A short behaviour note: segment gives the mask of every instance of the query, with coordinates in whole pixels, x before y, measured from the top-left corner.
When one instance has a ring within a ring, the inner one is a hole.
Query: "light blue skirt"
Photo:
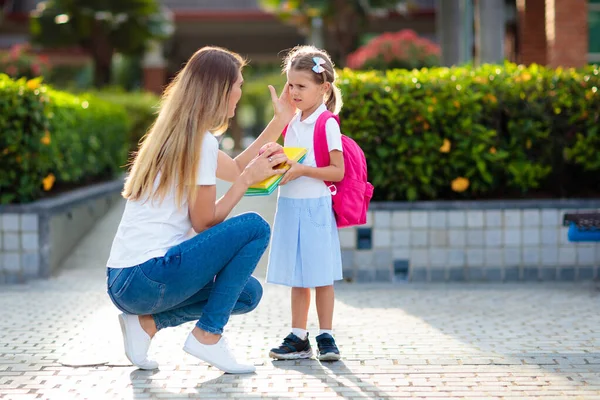
[[[279,197],[272,234],[268,263],[267,282],[294,287],[311,288],[332,285],[334,281],[342,279],[342,269],[340,245],[337,227],[332,207],[332,200],[330,196],[318,198],[300,199]]]

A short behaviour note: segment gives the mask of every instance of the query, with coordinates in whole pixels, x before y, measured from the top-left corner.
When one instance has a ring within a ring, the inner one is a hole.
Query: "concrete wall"
[[[600,211],[600,200],[586,201],[545,201],[533,200],[509,202],[436,202],[410,203],[375,203],[369,213],[369,220],[366,226],[340,230],[344,273],[345,278],[358,281],[386,281],[406,279],[412,281],[480,281],[559,280],[588,280],[598,278],[598,268],[600,264],[600,243],[570,243],[567,238],[567,227],[562,226],[563,215],[567,212]]]
[[[39,278],[48,278],[58,269],[64,259],[79,241],[110,208],[112,204],[119,200],[122,187],[122,178],[116,181],[79,189],[54,198],[23,205],[0,206],[0,283],[17,283]]]

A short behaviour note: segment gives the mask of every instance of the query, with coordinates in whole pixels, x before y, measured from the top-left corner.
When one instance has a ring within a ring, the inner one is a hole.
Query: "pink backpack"
[[[374,191],[373,185],[367,181],[367,166],[366,159],[362,150],[354,140],[342,134],[342,143],[345,172],[343,179],[339,182],[325,182],[332,194],[333,207],[338,228],[348,227],[365,224],[368,207]],[[318,118],[315,125],[314,142],[314,148],[317,167],[325,167],[330,165],[330,159],[326,133],[326,123],[329,118],[334,118],[340,123],[339,117],[329,111],[325,111]],[[284,138],[287,131],[287,126],[283,132]]]

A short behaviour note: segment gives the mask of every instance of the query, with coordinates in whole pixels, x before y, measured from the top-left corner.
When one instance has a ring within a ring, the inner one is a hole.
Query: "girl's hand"
[[[304,175],[305,166],[295,161],[289,160],[287,162],[291,167],[284,175],[281,181],[280,180],[280,185],[283,185],[290,181],[294,180]]]
[[[267,149],[260,155],[254,158],[247,166],[244,170],[241,175],[248,186],[251,186],[264,180],[274,175],[281,174],[285,172],[283,169],[275,169],[276,166],[282,163],[286,163],[288,160],[287,156],[283,153],[274,154],[277,150],[277,146],[272,146]]]
[[[296,111],[296,107],[291,98],[289,90],[289,85],[287,81],[278,99],[275,88],[271,85],[268,86],[271,93],[271,97],[274,110],[275,118],[280,119],[287,124],[293,117]]]

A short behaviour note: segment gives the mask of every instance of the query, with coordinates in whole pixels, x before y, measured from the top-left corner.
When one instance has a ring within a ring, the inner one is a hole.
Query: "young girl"
[[[316,337],[319,360],[339,360],[340,354],[333,337],[332,326],[334,303],[334,281],[342,279],[341,253],[337,228],[332,207],[331,191],[323,181],[338,182],[344,177],[344,168],[340,127],[333,117],[325,122],[328,148],[330,152],[330,166],[316,168],[313,140],[316,120],[326,109],[337,114],[342,106],[340,91],[335,85],[336,75],[333,64],[326,52],[311,46],[299,46],[290,52],[284,62],[291,97],[299,111],[289,124],[284,142],[284,147],[301,147],[309,149],[302,164],[289,162],[291,167],[281,180],[268,265],[267,282],[291,287],[291,305],[292,311],[291,332],[279,347],[271,349],[269,356],[278,359],[309,358],[313,355],[306,328],[311,294],[310,288],[315,288],[320,334]]]
[[[277,173],[274,167],[288,158],[276,153],[279,147],[273,146],[256,158],[260,147],[277,139],[281,131],[293,117],[294,109],[286,86],[281,97],[277,100],[274,89],[270,88],[276,115],[262,134],[247,149],[234,159],[219,150],[216,135],[225,130],[241,96],[243,79],[241,72],[244,62],[240,56],[221,48],[205,47],[195,53],[165,91],[159,114],[135,158],[123,192],[127,203],[114,240],[107,265],[107,287],[109,296],[117,308],[123,312],[119,315],[126,355],[133,364],[142,369],[154,369],[159,365],[147,356],[152,338],[159,330],[180,325],[189,321],[197,321],[183,347],[184,351],[226,372],[233,373],[249,373],[255,370],[254,365],[239,363],[221,335],[231,315],[250,312],[257,306],[262,294],[262,286],[251,275],[268,244],[270,233],[269,225],[258,214],[249,213],[225,219],[251,185]],[[216,199],[216,178],[233,182],[232,186],[220,199]],[[190,238],[188,234],[192,228],[197,234]]]

